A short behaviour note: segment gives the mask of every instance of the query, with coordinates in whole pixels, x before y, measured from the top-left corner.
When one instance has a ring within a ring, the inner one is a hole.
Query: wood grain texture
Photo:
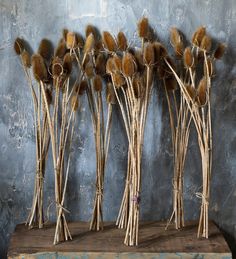
[[[176,258],[203,258],[228,259],[232,258],[230,251],[220,231],[213,222],[210,223],[210,234],[209,239],[197,239],[196,235],[197,231],[197,222],[188,222],[183,230],[179,231],[171,228],[165,232],[165,222],[142,222],[140,226],[140,238],[138,247],[128,247],[123,244],[125,230],[117,229],[113,223],[105,223],[104,231],[96,232],[92,232],[88,230],[90,224],[83,222],[74,222],[69,224],[73,236],[73,240],[56,245],[52,245],[54,232],[54,224],[49,224],[43,229],[35,229],[29,230],[23,225],[17,225],[16,229],[12,236],[8,253],[8,258],[90,258],[98,258],[102,259],[109,258]]]

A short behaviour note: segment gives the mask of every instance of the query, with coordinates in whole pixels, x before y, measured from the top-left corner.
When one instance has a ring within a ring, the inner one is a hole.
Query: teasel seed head
[[[212,77],[213,75],[214,69],[212,59],[209,57],[208,56],[206,62],[204,62],[204,74],[206,78],[208,73],[209,77]]]
[[[16,38],[15,42],[14,43],[14,49],[17,55],[21,55],[24,49],[24,43],[22,39],[20,38]]]
[[[49,40],[44,38],[44,39],[41,40],[38,50],[38,54],[40,54],[44,59],[48,61],[48,59],[49,61],[52,55],[52,44]]]
[[[179,43],[175,45],[174,49],[176,58],[179,59],[181,59],[183,57],[184,47],[183,43],[181,42],[179,42]]]
[[[177,83],[176,79],[172,76],[169,77],[165,78],[164,77],[165,84],[167,91],[175,91],[177,88]]]
[[[77,44],[76,39],[76,34],[73,32],[68,32],[66,36],[66,43],[67,49],[71,49],[75,48]]]
[[[106,65],[106,72],[107,74],[111,74],[114,73],[115,69],[113,61],[113,58],[111,57],[107,60]]]
[[[189,84],[185,85],[186,91],[187,91],[189,96],[192,100],[193,102],[195,100],[197,93],[196,89],[192,86],[192,85]]]
[[[173,27],[170,30],[170,40],[171,44],[174,48],[181,43],[182,43],[182,38],[177,28]]]
[[[88,62],[85,67],[85,72],[86,74],[89,79],[93,78],[95,74],[93,64],[90,62]]]
[[[138,22],[138,34],[140,38],[147,38],[148,36],[149,29],[149,25],[148,18],[144,17]]]
[[[153,43],[155,58],[155,62],[157,62],[166,57],[167,55],[168,57],[168,53],[165,47],[159,42],[155,42]]]
[[[184,54],[184,64],[187,69],[191,68],[192,66],[193,68],[194,62],[194,58],[192,54],[191,49],[192,48],[188,47],[186,49],[185,47]]]
[[[127,77],[131,77],[135,74],[136,70],[136,65],[133,55],[129,53],[128,53],[124,54],[124,55],[122,59],[122,70],[123,74]]]
[[[85,32],[86,38],[91,34],[93,34],[94,38],[95,39],[99,38],[98,37],[97,29],[92,25],[90,24],[89,23],[86,27]]]
[[[119,72],[120,73],[122,69],[122,60],[118,55],[114,55],[113,57],[114,71],[115,72]]]
[[[154,64],[155,62],[155,56],[154,47],[152,43],[147,43],[146,45],[145,43],[144,52],[144,62],[146,66],[150,66]]]
[[[93,80],[93,86],[95,91],[97,92],[101,92],[102,90],[102,86],[103,84],[102,79],[100,75],[96,75]]]
[[[203,37],[206,35],[206,28],[203,26],[202,26],[198,28],[194,33],[192,37],[192,44],[198,47],[200,47]]]
[[[31,59],[31,62],[34,76],[37,81],[43,81],[47,80],[47,70],[45,65],[44,60],[42,56],[38,54],[34,54]]]
[[[52,74],[53,78],[56,78],[62,75],[63,73],[63,65],[61,59],[57,57],[54,57],[53,61],[52,62]]]
[[[205,35],[202,39],[200,47],[203,51],[209,52],[211,50],[212,42],[211,37],[207,35]]]
[[[83,94],[86,90],[88,88],[88,84],[86,80],[82,80],[79,87],[79,95],[83,95]]]
[[[200,106],[204,106],[207,102],[207,80],[204,76],[199,83],[197,90],[198,102]]]
[[[66,43],[64,41],[60,41],[55,51],[55,54],[54,54],[56,57],[63,58],[66,52]]]
[[[90,52],[91,52],[94,47],[95,41],[94,36],[91,32],[86,39],[84,47],[84,53],[86,54]]]
[[[107,83],[106,92],[106,100],[108,104],[115,104],[116,102],[116,98],[113,87],[111,82],[109,82]]]
[[[106,73],[105,67],[106,69],[106,59],[103,53],[99,53],[97,57],[96,58],[95,65],[95,69],[96,73],[102,76]]]
[[[66,53],[66,54],[63,59],[63,69],[64,73],[68,76],[71,74],[72,70],[72,58],[70,54],[71,53]]]
[[[22,56],[22,60],[23,64],[26,68],[30,68],[31,66],[31,59],[30,55],[28,51],[24,50],[21,55]]]
[[[223,43],[219,43],[214,53],[214,58],[217,59],[221,59],[225,52],[226,46],[227,45]]]
[[[107,31],[104,31],[102,35],[102,37],[103,43],[106,49],[111,52],[115,52],[117,49],[117,44],[115,40],[111,34]]]
[[[126,81],[125,83],[125,78],[121,75],[123,74],[116,72],[118,73],[113,73],[112,76],[113,82],[116,88],[119,88],[125,85]]]
[[[79,102],[78,104],[78,97],[76,94],[72,96],[71,99],[71,109],[75,112],[78,108],[79,104],[78,106]]]
[[[128,47],[127,40],[126,36],[125,35],[122,31],[120,31],[117,36],[118,49],[122,51],[126,51],[127,47]]]

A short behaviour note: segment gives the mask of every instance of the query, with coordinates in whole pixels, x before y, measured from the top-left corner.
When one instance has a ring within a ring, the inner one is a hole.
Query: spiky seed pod
[[[55,54],[54,54],[56,57],[63,58],[66,52],[66,43],[63,41],[61,41],[58,45],[55,51]]]
[[[208,57],[206,62],[204,62],[204,74],[206,77],[209,73],[209,77],[211,77],[213,75],[214,69],[212,61],[213,60],[209,57]]]
[[[136,50],[134,54],[135,60],[137,67],[137,71],[141,73],[144,71],[145,67],[143,59],[143,55],[141,50]]]
[[[174,49],[175,53],[177,59],[181,59],[183,55],[184,50],[184,46],[182,42],[179,42],[179,43],[175,45]]]
[[[147,38],[149,30],[149,23],[147,18],[145,17],[143,17],[138,23],[138,34],[140,38]]]
[[[113,60],[113,58],[111,57],[107,60],[106,65],[106,73],[108,74],[112,74],[115,70]]]
[[[31,58],[29,53],[25,50],[24,50],[21,55],[22,57],[22,61],[24,66],[28,68],[32,67],[31,66]]]
[[[66,43],[67,49],[71,49],[75,48],[75,47],[77,44],[76,40],[76,36],[74,32],[68,32],[66,36]]]
[[[67,35],[69,31],[67,28],[64,28],[62,31],[62,36],[65,42],[66,42],[67,38]]]
[[[85,72],[88,78],[91,79],[93,76],[94,78],[95,73],[94,72],[94,68],[92,63],[91,62],[87,63],[87,64],[85,68]]]
[[[195,100],[197,93],[195,88],[188,84],[186,85],[185,86],[185,87],[188,93],[189,97],[193,100]]]
[[[211,50],[212,42],[211,37],[207,35],[205,35],[202,39],[201,43],[200,48],[205,51],[208,52]]]
[[[177,28],[173,27],[170,29],[170,41],[172,45],[174,48],[182,42],[182,38]]]
[[[32,63],[33,72],[34,76],[37,81],[43,81],[47,80],[47,70],[43,59],[41,55],[37,54],[34,54],[32,57],[31,63]]]
[[[177,83],[176,79],[172,76],[170,77],[168,77],[164,79],[165,83],[165,84],[167,91],[175,91],[177,88]]]
[[[128,46],[127,41],[127,39],[125,35],[122,31],[120,31],[117,36],[117,41],[119,50],[123,51],[127,51],[126,50]]]
[[[78,100],[77,95],[73,95],[71,98],[71,109],[75,112],[78,108]]]
[[[127,53],[123,56],[122,61],[122,70],[123,74],[127,77],[131,77],[135,74],[136,70],[136,65],[133,55],[129,53]]]
[[[66,75],[70,75],[72,71],[72,58],[70,54],[71,53],[67,53],[64,57],[63,62],[63,68],[64,72]]]
[[[116,88],[117,88],[121,87],[125,85],[125,80],[123,76],[121,75],[123,74],[117,73],[113,73],[112,76],[113,82]]]
[[[92,25],[90,24],[86,26],[85,32],[86,38],[91,34],[93,34],[94,38],[97,39],[98,35],[97,36],[97,31],[95,27]]]
[[[119,72],[120,74],[122,67],[122,60],[118,55],[114,55],[113,60],[114,68],[114,72]]]
[[[104,75],[106,71],[105,72],[106,64],[106,59],[103,53],[99,53],[97,57],[96,58],[95,65],[95,69],[96,73],[100,75]]]
[[[83,94],[86,90],[88,86],[87,81],[86,80],[82,80],[79,87],[79,95],[83,95]]]
[[[111,52],[115,52],[117,49],[117,44],[115,40],[111,34],[107,31],[105,31],[102,33],[102,37],[103,43],[105,47],[105,48]]]
[[[204,106],[206,104],[207,100],[207,81],[205,77],[203,77],[199,83],[197,90],[198,98],[198,102],[200,106]]]
[[[146,66],[149,66],[154,64],[155,60],[155,58],[154,47],[152,43],[147,43],[144,48],[144,62]]]
[[[56,57],[55,57],[52,62],[52,72],[53,78],[56,78],[62,75],[63,73],[63,66],[60,58]]]
[[[192,44],[196,45],[196,46],[200,47],[203,37],[206,35],[206,28],[203,26],[202,26],[198,28],[194,33],[192,37]]]
[[[94,47],[95,39],[94,41],[94,36],[91,32],[86,39],[84,47],[84,53],[88,53],[91,52],[91,51]]]
[[[167,55],[168,57],[168,53],[165,47],[159,42],[155,42],[153,43],[155,58],[155,62],[157,62],[166,57]]]
[[[194,58],[192,54],[191,49],[192,48],[189,47],[185,48],[184,55],[184,64],[187,69],[191,68],[193,66],[194,62]]]
[[[96,75],[93,80],[93,86],[95,91],[98,92],[102,91],[102,86],[103,82],[102,84],[102,79],[100,75]]]
[[[81,49],[84,47],[84,41],[83,37],[79,34],[76,34],[76,37],[77,47]]]
[[[221,59],[224,54],[226,48],[226,44],[222,43],[219,43],[214,53],[214,58],[217,59]]]
[[[109,82],[107,85],[106,90],[106,99],[107,103],[111,104],[115,104],[116,103],[116,99],[114,91],[112,84],[112,83]]]
[[[45,91],[46,98],[48,105],[52,104],[52,91],[51,90],[47,88]]]
[[[38,50],[38,54],[39,54],[46,60],[50,60],[50,59],[52,55],[52,46],[51,42],[47,39],[42,39],[39,46]]]
[[[14,43],[14,49],[17,55],[19,55],[23,52],[24,48],[24,44],[22,39],[20,38],[16,38],[15,42]]]

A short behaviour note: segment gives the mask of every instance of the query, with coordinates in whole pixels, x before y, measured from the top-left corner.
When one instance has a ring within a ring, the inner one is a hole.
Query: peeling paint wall
[[[199,25],[206,25],[209,32],[213,38],[227,43],[228,47],[225,57],[216,65],[217,75],[213,81],[212,107],[214,143],[213,170],[210,215],[226,233],[231,243],[235,247],[236,229],[236,69],[235,63],[236,57],[236,0],[200,0],[196,1],[184,0],[147,1],[141,0],[87,0],[59,0],[55,1],[49,0],[0,0],[0,145],[0,258],[5,257],[9,239],[15,225],[25,220],[30,207],[33,189],[35,148],[31,99],[18,57],[13,52],[12,47],[15,37],[21,36],[30,42],[32,49],[36,50],[40,40],[44,37],[51,39],[54,43],[58,41],[61,29],[65,27],[83,33],[85,26],[89,23],[93,24],[99,28],[116,34],[119,30],[123,30],[132,41],[138,43],[135,31],[137,21],[142,15],[146,15],[162,41],[168,45],[168,31],[171,26],[176,26],[189,38]],[[171,188],[172,166],[171,140],[168,117],[166,102],[160,87],[156,86],[153,93],[147,121],[143,159],[143,173],[141,219],[154,220],[166,219],[170,216],[171,208]],[[77,131],[68,190],[67,207],[71,212],[69,216],[71,220],[89,220],[91,215],[94,191],[95,173],[95,162],[94,142],[88,106],[84,98],[84,106],[79,111]],[[127,148],[125,133],[118,107],[114,115],[109,159],[106,171],[104,213],[105,220],[114,220],[118,211],[122,195],[125,177]],[[198,148],[195,137],[191,136],[185,174],[185,211],[187,219],[198,218],[200,201],[196,198],[195,193],[201,186],[201,169]],[[45,182],[46,193],[45,202],[49,212],[49,220],[54,220],[53,187],[53,173],[49,165]]]

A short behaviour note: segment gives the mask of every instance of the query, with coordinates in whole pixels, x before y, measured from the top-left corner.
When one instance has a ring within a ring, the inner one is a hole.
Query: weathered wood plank
[[[128,247],[123,244],[124,234],[124,230],[117,229],[113,223],[106,223],[103,231],[99,232],[92,232],[88,230],[88,223],[82,222],[74,222],[69,224],[73,236],[73,240],[53,246],[52,244],[54,233],[54,224],[49,224],[43,229],[35,229],[29,230],[23,225],[18,225],[12,236],[8,254],[8,258],[22,258],[26,259],[31,258],[70,258],[93,259],[97,258],[101,259],[114,258],[148,258],[157,259],[162,258],[175,259],[179,258],[228,259],[232,258],[230,251],[219,229],[211,222],[209,227],[210,231],[209,240],[196,238],[197,226],[197,222],[189,222],[183,230],[175,230],[173,227],[165,232],[165,222],[142,222],[140,225],[140,238],[138,247]]]

